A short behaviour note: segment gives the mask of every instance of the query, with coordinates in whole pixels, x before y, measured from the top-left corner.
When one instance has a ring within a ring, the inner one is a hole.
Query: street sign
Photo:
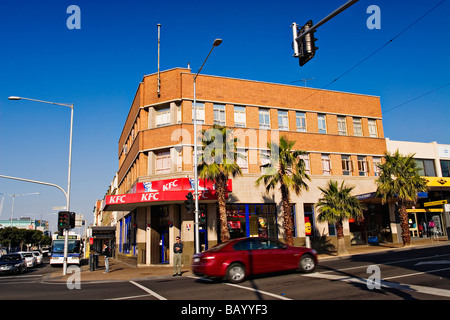
[[[424,207],[436,206],[440,205],[447,204],[447,200],[438,200],[440,201],[436,201],[428,202],[424,203]]]

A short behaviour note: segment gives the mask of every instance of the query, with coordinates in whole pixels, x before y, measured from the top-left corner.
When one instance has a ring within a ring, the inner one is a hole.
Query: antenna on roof
[[[157,24],[158,30],[158,67],[158,71],[157,88],[157,94],[159,98],[160,96],[161,83],[160,80],[160,32],[161,24]]]

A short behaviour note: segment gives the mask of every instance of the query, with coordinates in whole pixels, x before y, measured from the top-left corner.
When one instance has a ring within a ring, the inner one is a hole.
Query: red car
[[[235,239],[219,244],[202,253],[193,255],[192,270],[197,276],[201,276],[226,279],[232,283],[238,283],[243,281],[247,276],[287,270],[299,270],[306,273],[313,272],[318,261],[317,254],[314,250],[304,247],[294,247],[288,246],[274,239],[252,237]]]

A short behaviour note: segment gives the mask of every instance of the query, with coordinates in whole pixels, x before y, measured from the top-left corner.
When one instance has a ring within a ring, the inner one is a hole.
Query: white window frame
[[[278,129],[281,130],[287,131],[289,130],[289,126],[288,111],[284,110],[278,110]]]
[[[341,135],[347,135],[347,128],[346,117],[344,116],[338,116],[337,118],[338,130],[338,134]]]
[[[353,164],[350,155],[341,155],[341,159],[342,169],[343,175],[352,175],[353,169]],[[348,174],[344,173],[347,172]]]
[[[301,154],[299,157],[304,161],[305,165],[305,173],[310,174],[310,165],[309,154]]]
[[[353,118],[353,124],[354,132],[354,136],[362,137],[363,135],[362,123],[362,119],[360,118]]]
[[[322,174],[325,175],[331,175],[331,169],[332,171],[331,164],[330,155],[326,154],[322,154],[321,156],[322,170]]]
[[[326,115],[324,114],[319,114],[317,115],[318,121],[318,132],[322,134],[326,134],[327,132],[326,119]]]
[[[225,127],[226,121],[225,105],[221,104],[213,104],[214,123]]]
[[[358,156],[358,168],[359,176],[368,176],[369,169],[367,159],[367,157],[363,156]]]
[[[246,127],[246,110],[245,106],[234,106],[234,122],[235,127]]]
[[[296,128],[298,132],[305,132],[307,131],[306,124],[306,113],[304,112],[298,112],[297,110],[296,115]]]
[[[270,113],[269,109],[261,108],[259,110],[259,125],[260,129],[270,129]]]
[[[248,149],[238,148],[237,149],[238,156],[236,162],[241,169],[242,173],[248,173]]]
[[[171,169],[171,158],[170,151],[164,151],[156,154],[156,160],[155,173],[157,174],[161,174],[170,173]]]
[[[378,138],[377,126],[376,121],[375,119],[368,119],[369,137]]]
[[[169,108],[165,108],[157,110],[156,115],[156,127],[166,126],[171,124],[171,109]]]
[[[197,124],[204,124],[205,122],[205,103],[196,101],[197,119]],[[195,109],[193,104],[192,109],[192,120],[194,123],[194,111]]]
[[[373,163],[374,173],[375,176],[380,176],[381,171],[378,167],[377,165],[381,164],[381,157],[373,157],[372,159]]]

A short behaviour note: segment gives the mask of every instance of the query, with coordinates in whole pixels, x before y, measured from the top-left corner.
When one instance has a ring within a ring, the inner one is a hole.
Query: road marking
[[[292,300],[292,299],[282,296],[265,291],[248,287],[230,283],[224,283],[227,285],[239,288],[248,290],[253,291],[259,294],[262,294],[277,298],[283,300]]]
[[[415,258],[400,260],[388,262],[385,262],[377,264],[370,264],[352,267],[345,268],[333,270],[326,271],[320,272],[323,273],[329,273],[339,271],[337,272],[364,268],[365,270],[370,265],[378,265],[376,266],[389,265],[396,264],[405,262],[409,262],[418,260],[422,260],[432,258],[436,258],[440,257],[449,256],[450,254],[443,254],[439,255],[427,256],[425,257]]]
[[[251,291],[255,292],[259,294],[262,294],[277,298],[283,300],[292,300],[292,299],[276,294],[265,291],[264,291],[257,289],[239,285],[230,283],[223,283],[226,285],[235,287]],[[193,276],[187,276],[194,279],[199,279],[208,281],[212,281],[212,280],[205,278]]]
[[[446,297],[450,297],[450,290],[434,288],[416,285],[397,283],[386,281],[384,278],[381,282],[381,287],[389,288],[406,291],[411,291],[426,294],[441,296]],[[310,273],[302,276],[319,278],[336,281],[341,281],[367,284],[367,279],[360,278],[356,277],[336,275],[332,275],[320,273]],[[434,272],[450,269],[449,267],[445,269],[435,270],[431,272]],[[399,278],[403,276],[399,276],[395,277],[391,277],[385,279]],[[404,275],[405,276],[409,276],[414,274]],[[426,272],[430,274],[430,271]],[[426,273],[425,271],[421,273]]]
[[[434,261],[423,261],[416,264],[413,266],[423,265],[427,265],[444,264],[450,264],[450,260],[436,260]]]
[[[147,297],[151,295],[149,294],[145,294],[143,295],[139,295],[133,296],[123,297],[117,298],[105,299],[108,300],[121,300],[134,299],[143,297]]]
[[[422,274],[432,273],[437,272],[448,270],[450,270],[450,268],[442,268],[444,269],[440,269],[425,271],[419,272],[407,274],[403,275],[395,276],[384,278],[385,280],[388,279],[394,279],[396,278],[407,277]]]
[[[140,284],[133,281],[128,281],[131,283],[155,297],[160,300],[168,300],[155,292]]]

